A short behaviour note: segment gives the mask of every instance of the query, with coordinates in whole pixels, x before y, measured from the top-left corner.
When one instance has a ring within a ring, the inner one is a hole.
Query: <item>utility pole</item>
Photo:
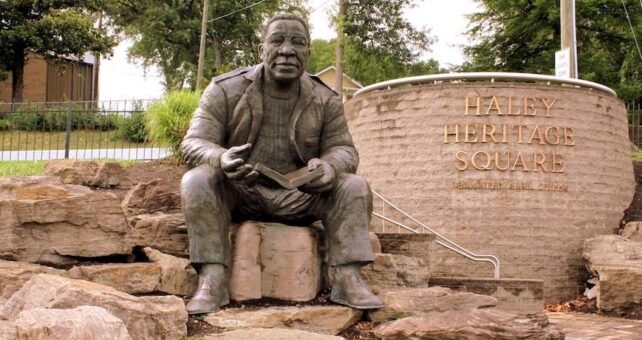
[[[344,38],[345,32],[344,33],[345,14],[346,10],[345,5],[345,0],[339,0],[339,9],[337,21],[337,36],[336,59],[336,73],[334,89],[338,92],[340,96],[343,96],[343,72],[344,50]]]
[[[568,47],[569,51],[570,73],[570,78],[578,78],[577,48],[576,31],[575,8],[575,0],[561,0],[561,7],[560,11],[561,23],[561,46],[562,50]]]
[[[99,81],[101,61],[101,54],[97,52],[93,55],[95,59],[92,71],[93,72],[92,81],[92,101],[98,102],[99,98]],[[99,15],[98,29],[102,34],[103,30],[103,22],[104,14],[102,11]]]
[[[204,64],[206,44],[207,28],[208,17],[209,11],[209,0],[203,0],[203,9],[201,30],[200,45],[198,66],[196,86],[196,90],[201,90],[203,82]]]

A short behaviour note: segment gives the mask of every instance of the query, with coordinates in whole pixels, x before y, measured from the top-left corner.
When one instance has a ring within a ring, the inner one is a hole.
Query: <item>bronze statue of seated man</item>
[[[182,203],[189,235],[191,261],[199,268],[199,288],[187,306],[189,314],[213,312],[229,302],[225,270],[230,264],[229,226],[232,221],[248,219],[281,222],[296,225],[308,225],[311,221],[322,220],[328,247],[328,265],[336,268],[330,300],[362,310],[383,307],[382,301],[370,291],[360,275],[358,268],[374,260],[367,231],[372,210],[372,194],[366,180],[356,175],[358,156],[349,133],[340,97],[318,79],[305,73],[305,65],[309,56],[310,38],[308,25],[298,14],[280,13],[268,21],[263,29],[261,49],[262,63],[257,66],[239,69],[215,78],[204,92],[201,101],[182,144],[184,159],[193,168],[184,175],[181,185]],[[254,166],[259,163],[283,174],[305,167],[312,170],[322,168],[322,175],[297,189],[288,190],[259,175]]]

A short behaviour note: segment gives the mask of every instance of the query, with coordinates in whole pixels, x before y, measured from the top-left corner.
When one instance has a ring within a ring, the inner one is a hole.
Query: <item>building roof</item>
[[[363,85],[349,76],[344,73],[343,72],[343,77],[355,85],[355,88],[359,89],[363,88]],[[332,65],[314,74],[317,76],[321,76],[321,75],[330,71],[335,71],[336,74],[336,66]]]

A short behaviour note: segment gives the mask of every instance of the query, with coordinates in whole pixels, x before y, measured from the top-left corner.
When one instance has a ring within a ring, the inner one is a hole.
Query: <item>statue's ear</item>
[[[262,58],[264,54],[265,50],[265,45],[264,43],[260,43],[257,47],[260,59],[261,58]]]

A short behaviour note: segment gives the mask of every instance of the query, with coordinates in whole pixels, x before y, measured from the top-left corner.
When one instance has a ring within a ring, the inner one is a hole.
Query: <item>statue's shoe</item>
[[[220,310],[220,307],[229,304],[229,296],[223,280],[208,275],[202,282],[198,290],[186,306],[187,313],[191,315],[212,313]]]
[[[336,270],[333,286],[330,297],[330,300],[336,303],[358,309],[376,309],[385,307],[383,301],[377,296],[371,292],[367,285],[363,280],[357,269],[355,269],[346,274],[340,274]]]

